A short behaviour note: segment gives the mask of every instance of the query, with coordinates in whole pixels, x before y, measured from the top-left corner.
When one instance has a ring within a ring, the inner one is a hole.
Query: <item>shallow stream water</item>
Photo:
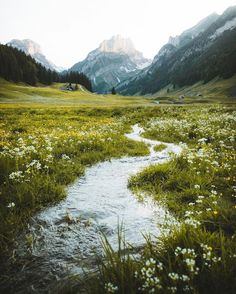
[[[169,159],[171,153],[179,154],[182,150],[179,146],[172,144],[166,144],[167,148],[159,153],[154,151],[154,146],[162,142],[141,138],[142,129],[136,124],[131,133],[126,135],[130,139],[144,142],[149,145],[150,151],[149,156],[127,157],[102,162],[86,169],[86,174],[67,188],[67,199],[54,206],[46,209],[33,218],[28,228],[27,237],[23,236],[19,239],[16,251],[18,258],[24,260],[24,265],[14,273],[14,279],[18,282],[12,284],[14,289],[9,289],[9,293],[47,293],[48,285],[67,275],[82,273],[82,268],[93,267],[92,261],[95,255],[101,253],[101,235],[105,234],[112,246],[116,249],[117,239],[117,229],[118,223],[122,223],[124,228],[126,241],[135,246],[141,246],[144,242],[143,234],[153,234],[157,237],[160,232],[160,225],[165,222],[166,212],[161,206],[155,205],[150,199],[140,202],[127,187],[129,177],[150,164],[161,163]],[[26,238],[32,246],[27,246]]]

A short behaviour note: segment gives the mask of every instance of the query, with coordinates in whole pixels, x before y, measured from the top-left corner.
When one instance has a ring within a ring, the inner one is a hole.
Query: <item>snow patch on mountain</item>
[[[125,72],[128,73],[129,73],[136,70],[136,68],[128,69],[128,68],[124,66],[120,66],[120,70]]]
[[[153,61],[149,60],[148,61],[141,63],[137,65],[137,69],[141,70],[149,66],[152,62]]]

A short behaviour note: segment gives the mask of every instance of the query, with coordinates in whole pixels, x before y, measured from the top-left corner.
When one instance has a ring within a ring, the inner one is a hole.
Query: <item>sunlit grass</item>
[[[15,104],[32,107],[46,105],[46,107],[53,106],[67,106],[71,107],[72,105],[76,106],[95,106],[93,107],[101,106],[106,107],[113,106],[125,106],[129,105],[133,106],[144,105],[149,105],[153,102],[149,99],[142,97],[134,97],[115,95],[99,95],[91,93],[82,87],[80,87],[78,91],[68,91],[62,90],[65,85],[63,84],[54,84],[51,86],[41,86],[35,87],[29,86],[22,84],[18,84],[10,83],[0,79],[0,104]]]
[[[194,103],[192,102],[199,103],[214,103],[231,102],[235,102],[236,94],[236,90],[235,86],[236,82],[236,75],[229,79],[224,79],[216,78],[211,81],[207,83],[199,82],[193,85],[187,86],[180,88],[173,88],[173,85],[168,85],[157,93],[156,94],[156,99],[161,102],[172,103]]]
[[[154,150],[157,152],[164,151],[162,150],[166,149],[167,145],[162,143],[160,144],[159,144],[155,146],[154,145]]]

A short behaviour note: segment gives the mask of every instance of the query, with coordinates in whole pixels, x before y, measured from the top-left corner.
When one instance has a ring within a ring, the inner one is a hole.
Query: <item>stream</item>
[[[148,165],[168,161],[171,152],[177,155],[181,152],[181,147],[174,144],[166,144],[167,148],[160,152],[154,152],[154,146],[162,143],[141,137],[142,128],[134,124],[131,133],[125,135],[130,139],[144,142],[149,145],[150,151],[149,156],[127,157],[102,162],[86,169],[85,175],[76,181],[67,188],[67,198],[55,206],[46,209],[33,217],[27,231],[18,241],[16,252],[17,259],[22,260],[22,264],[13,270],[14,280],[10,286],[5,287],[5,293],[21,294],[26,293],[48,293],[48,285],[54,283],[62,278],[72,274],[82,274],[84,268],[90,269],[94,267],[94,256],[101,253],[101,234],[105,235],[112,246],[116,249],[118,223],[122,223],[124,228],[126,241],[135,246],[141,246],[144,242],[143,234],[152,234],[156,236],[160,235],[160,225],[164,223],[167,212],[162,207],[155,204],[148,198],[141,202],[132,193],[127,187],[129,177]]]

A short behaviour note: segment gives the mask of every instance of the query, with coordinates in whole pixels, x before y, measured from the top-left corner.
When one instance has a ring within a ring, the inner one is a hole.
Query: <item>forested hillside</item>
[[[0,76],[8,81],[19,82],[23,82],[28,84],[34,86],[38,83],[49,85],[55,82],[64,82],[75,83],[80,84],[90,91],[92,91],[91,83],[87,76],[82,73],[74,72],[65,72],[61,74],[55,71],[46,68],[39,63],[36,62],[30,55],[26,55],[24,52],[12,47],[5,45],[0,45]]]

